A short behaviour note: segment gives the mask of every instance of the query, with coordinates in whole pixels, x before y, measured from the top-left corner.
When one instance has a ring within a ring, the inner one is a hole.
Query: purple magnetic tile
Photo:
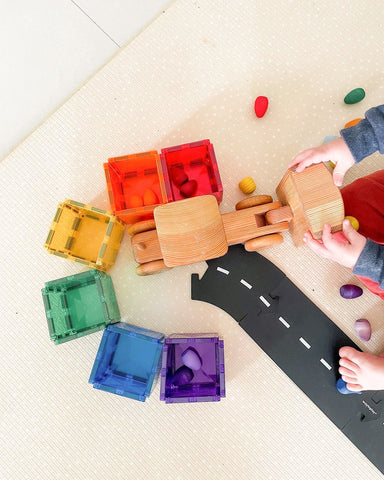
[[[209,334],[191,335],[174,335],[166,339],[162,354],[162,358],[160,399],[170,403],[212,401],[218,401],[225,396],[224,342],[216,336]],[[190,370],[183,364],[182,355],[190,346],[196,351],[202,362],[201,368],[197,370]],[[193,378],[185,384],[185,377],[189,380],[188,376],[180,375],[180,370],[184,374],[183,368],[193,373]],[[182,383],[178,384],[180,378],[184,379]]]

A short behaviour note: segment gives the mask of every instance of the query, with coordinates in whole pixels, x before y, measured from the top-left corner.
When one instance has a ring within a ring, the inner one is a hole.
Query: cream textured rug
[[[257,182],[257,193],[273,193],[291,158],[304,148],[320,144],[326,135],[336,135],[346,122],[363,115],[368,108],[384,102],[384,39],[382,1],[330,1],[179,0],[120,52],[0,163],[1,249],[2,376],[1,393],[0,479],[7,480],[94,480],[141,479],[150,480],[231,479],[295,480],[308,479],[348,480],[361,478],[378,479],[383,476],[285,375],[226,313],[208,304],[190,300],[190,274],[204,272],[206,263],[179,268],[151,277],[137,278],[128,236],[124,240],[115,266],[110,270],[122,315],[129,322],[168,334],[183,332],[217,332],[224,338],[227,397],[220,402],[171,405],[159,401],[159,383],[145,404],[93,389],[88,380],[102,332],[54,347],[49,338],[40,290],[47,281],[85,270],[79,265],[47,254],[42,247],[58,203],[68,198],[103,208],[109,207],[102,164],[108,157],[163,148],[207,138],[214,144],[224,188],[221,212],[231,211],[242,196],[236,184],[250,174]],[[307,248],[296,249],[287,233],[283,244],[262,252],[290,277],[310,299],[365,350],[378,353],[384,349],[383,302],[366,290],[361,298],[350,302],[339,297],[338,288],[353,278],[348,270],[314,256]],[[363,345],[352,330],[355,319],[366,316],[373,326],[373,338]],[[350,172],[347,181],[379,168],[383,158],[375,154]],[[271,104],[265,118],[256,119],[252,105],[257,95],[268,95]],[[345,105],[342,98],[355,87],[363,87],[368,95],[360,104]]]

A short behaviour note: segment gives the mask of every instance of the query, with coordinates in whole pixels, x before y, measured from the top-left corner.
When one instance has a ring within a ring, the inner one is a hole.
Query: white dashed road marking
[[[270,307],[270,303],[262,296],[259,297],[262,302],[268,307]]]
[[[279,321],[287,328],[290,328],[290,324],[282,317],[279,317]]]
[[[320,360],[320,362],[329,370],[333,369],[332,368],[332,366],[327,363],[322,357]]]
[[[245,280],[241,279],[240,282],[241,283],[249,289],[253,288],[252,287],[252,285],[251,285],[247,282]]]
[[[217,267],[217,271],[218,271],[226,275],[230,274],[229,273],[229,271],[221,267]]]
[[[311,345],[302,337],[300,337],[299,340],[307,349],[310,349],[311,347]]]
[[[307,349],[311,349],[311,345],[302,337],[300,337],[299,340]],[[320,361],[328,370],[332,370],[332,366],[323,358],[321,358]],[[291,326],[281,315],[278,319],[287,329]],[[249,289],[253,289],[253,286],[243,279],[242,278],[239,282]],[[268,301],[264,296],[259,296],[260,300],[269,308],[271,304]],[[216,267],[217,271],[226,275],[229,275],[229,271],[221,267]]]

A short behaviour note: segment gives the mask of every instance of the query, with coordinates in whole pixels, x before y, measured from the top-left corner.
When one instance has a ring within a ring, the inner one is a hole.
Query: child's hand
[[[338,138],[327,143],[321,145],[315,148],[308,149],[298,154],[287,167],[290,168],[297,166],[295,170],[299,173],[312,164],[329,161],[333,162],[335,166],[333,173],[333,179],[336,186],[341,186],[343,182],[344,176],[347,171],[355,162],[354,158],[343,138]]]
[[[314,239],[309,232],[305,233],[303,241],[308,245],[310,249],[324,258],[327,258],[337,262],[340,264],[353,269],[366,243],[366,238],[357,232],[352,226],[349,220],[344,220],[343,225],[343,233],[345,237],[345,241],[337,240],[337,234],[333,235],[329,224],[325,224],[323,230],[322,239],[319,241]]]

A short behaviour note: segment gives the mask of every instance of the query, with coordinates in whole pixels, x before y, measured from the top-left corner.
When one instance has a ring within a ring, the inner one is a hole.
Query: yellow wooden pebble
[[[256,185],[252,177],[247,177],[242,180],[238,184],[240,189],[244,194],[248,194],[253,193],[256,189]]]
[[[348,219],[353,227],[357,232],[359,228],[359,222],[355,217],[351,216],[346,216],[345,219]]]

